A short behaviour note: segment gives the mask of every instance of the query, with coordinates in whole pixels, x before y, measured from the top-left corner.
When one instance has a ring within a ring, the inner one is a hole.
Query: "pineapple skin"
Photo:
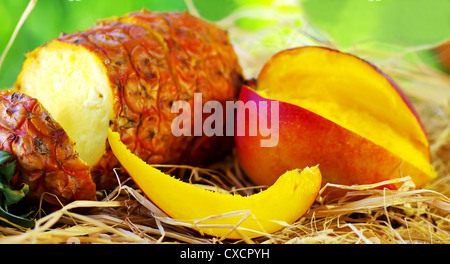
[[[135,154],[149,164],[181,164],[204,165],[218,159],[233,148],[233,137],[182,136],[176,138],[171,131],[171,122],[179,113],[171,113],[171,105],[178,100],[190,101],[192,110],[194,93],[202,93],[203,102],[214,100],[224,103],[229,100],[236,100],[244,79],[237,57],[225,31],[208,22],[193,16],[186,12],[152,12],[143,10],[120,17],[116,17],[100,21],[93,27],[85,31],[61,36],[55,40],[86,48],[100,58],[106,68],[114,99],[112,129],[120,133],[122,142]],[[105,153],[98,163],[90,170],[98,189],[111,189],[117,186],[117,180],[112,169],[120,167],[107,142]]]
[[[50,204],[57,205],[64,204],[74,200],[96,200],[96,187],[91,177],[88,165],[78,157],[78,154],[74,151],[73,144],[63,129],[37,100],[26,95],[8,90],[0,91],[0,134],[0,149],[10,152],[17,161],[17,172],[11,181],[17,188],[24,184],[29,185],[29,192],[26,199],[31,202],[42,198]],[[54,195],[45,194],[49,193]]]

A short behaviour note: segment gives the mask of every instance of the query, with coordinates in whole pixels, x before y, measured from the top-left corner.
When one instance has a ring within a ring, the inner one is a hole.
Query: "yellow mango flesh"
[[[210,191],[181,181],[152,167],[131,153],[121,141],[119,134],[110,130],[108,134],[108,139],[114,154],[136,183],[152,202],[172,218],[192,224],[197,224],[196,229],[205,234],[232,239],[249,238],[256,237],[282,229],[286,225],[292,223],[302,216],[311,206],[319,192],[322,178],[318,166],[314,167],[289,171],[279,177],[275,184],[263,191],[247,197]],[[242,221],[237,228],[233,230],[240,221]],[[215,219],[200,220],[213,217]]]

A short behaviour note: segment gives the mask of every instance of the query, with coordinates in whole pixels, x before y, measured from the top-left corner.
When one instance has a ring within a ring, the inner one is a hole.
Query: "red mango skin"
[[[279,143],[273,147],[260,148],[260,141],[265,138],[259,135],[253,136],[246,135],[242,136],[235,134],[236,151],[241,167],[250,179],[256,184],[269,186],[276,181],[277,176],[288,170],[310,166],[314,166],[318,164],[323,176],[323,184],[332,183],[348,185],[357,184],[369,184],[403,176],[411,175],[417,187],[424,185],[430,177],[412,165],[391,153],[390,151],[347,129],[299,106],[279,101]],[[268,113],[270,113],[270,99],[262,97],[249,87],[244,86],[241,91],[239,99],[245,103],[249,101],[255,101],[257,105],[262,101],[268,101]],[[247,113],[245,120],[237,120],[237,122],[243,121],[248,126],[249,117]],[[396,190],[396,185],[390,184],[384,187]]]

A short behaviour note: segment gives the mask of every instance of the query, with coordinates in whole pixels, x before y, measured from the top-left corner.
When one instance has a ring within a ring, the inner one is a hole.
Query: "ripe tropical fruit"
[[[262,136],[235,136],[237,152],[241,166],[250,178],[257,184],[269,185],[275,182],[277,175],[291,169],[319,164],[322,172],[324,183],[353,184],[369,184],[403,176],[411,176],[417,187],[422,186],[436,175],[430,161],[429,142],[418,115],[407,98],[394,82],[375,67],[367,62],[352,55],[321,47],[301,47],[283,51],[273,56],[264,66],[259,74],[255,88],[245,87],[241,90],[240,99],[244,102],[255,101],[257,106],[262,101],[279,100],[279,140],[277,146],[265,148],[259,146]],[[260,111],[249,115],[262,115]],[[244,121],[237,122],[249,122],[251,116]],[[264,114],[272,111],[268,109]],[[391,184],[390,188],[397,188]]]
[[[114,17],[100,21],[93,27],[85,31],[61,36],[29,53],[15,84],[16,90],[38,99],[61,125],[76,144],[75,149],[83,160],[88,163],[98,188],[110,188],[117,185],[112,169],[119,164],[107,144],[108,126],[120,133],[121,139],[133,153],[149,163],[180,163],[201,164],[215,158],[231,148],[231,143],[217,137],[195,136],[174,136],[171,132],[171,122],[178,114],[170,112],[174,101],[183,100],[192,104],[194,92],[202,93],[204,101],[215,100],[221,102],[236,100],[243,79],[237,58],[225,32],[217,27],[186,12],[152,12],[143,10],[120,17]]]
[[[28,198],[35,200],[40,199],[42,194],[46,192],[56,195],[60,202],[65,203],[76,199],[94,200],[96,188],[91,178],[88,164],[81,160],[74,149],[74,145],[60,125],[56,122],[41,104],[35,99],[25,95],[11,91],[1,91],[0,96],[0,149],[10,152],[18,161],[17,166],[18,172],[10,181],[19,188],[23,183],[29,186]],[[52,195],[44,195],[43,198],[50,203],[58,205],[57,199]]]
[[[116,132],[109,131],[108,138],[114,153],[121,163],[146,195],[162,210],[167,214],[177,220],[192,224],[194,228],[203,233],[224,238],[239,239],[246,237],[256,237],[279,230],[285,226],[294,222],[308,210],[314,201],[320,190],[322,177],[318,166],[301,170],[296,169],[283,173],[275,183],[267,189],[256,194],[247,197],[210,191],[181,181],[152,167],[130,152],[120,140],[120,135]]]

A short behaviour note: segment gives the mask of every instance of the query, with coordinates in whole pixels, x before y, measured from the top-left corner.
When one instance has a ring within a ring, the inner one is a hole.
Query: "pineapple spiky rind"
[[[56,122],[41,104],[37,100],[26,95],[7,90],[0,93],[0,113],[2,117],[0,121],[0,150],[8,151],[17,161],[17,173],[11,180],[12,185],[18,187],[28,185],[28,199],[35,200],[42,198],[55,205],[81,199],[90,200],[95,200],[95,185],[91,178],[88,165],[80,159],[74,149],[74,145],[60,125]],[[43,195],[47,192],[54,195]]]

